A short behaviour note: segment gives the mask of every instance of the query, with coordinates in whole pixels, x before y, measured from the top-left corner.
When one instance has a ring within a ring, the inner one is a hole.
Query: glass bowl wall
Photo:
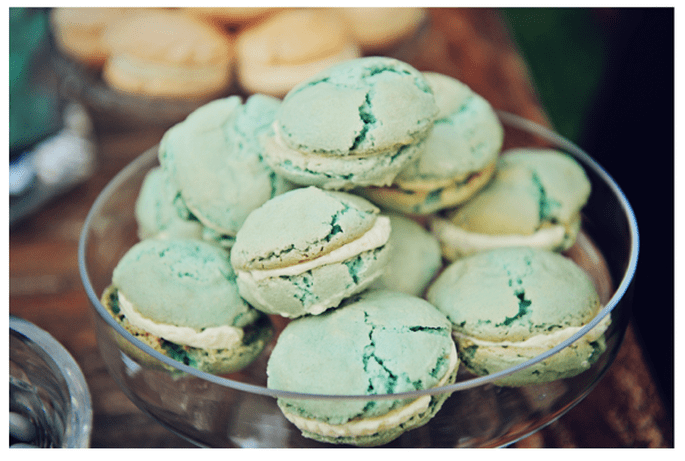
[[[47,332],[27,321],[10,315],[9,360],[9,377],[10,391],[9,410],[32,424],[32,440],[25,442],[34,447],[45,448],[89,448],[92,426],[92,409],[91,398],[85,378],[77,363],[66,349]]]
[[[491,447],[504,446],[528,435],[557,419],[587,395],[602,377],[615,358],[628,322],[632,283],[638,255],[638,232],[633,212],[624,195],[612,179],[593,159],[572,143],[539,125],[508,113],[499,113],[505,128],[505,148],[533,146],[558,148],[574,156],[585,169],[592,184],[592,194],[583,212],[582,230],[575,245],[565,253],[587,271],[597,288],[604,307],[595,319],[577,333],[553,349],[519,366],[483,377],[476,377],[461,370],[456,384],[442,388],[402,394],[409,397],[446,392],[452,393],[436,416],[425,426],[407,432],[388,445],[392,447]],[[157,165],[156,147],[144,153],[116,176],[98,197],[87,217],[79,244],[79,264],[84,286],[92,305],[100,351],[111,374],[129,398],[146,413],[172,431],[201,446],[224,447],[334,447],[302,437],[299,430],[284,418],[276,404],[276,397],[332,399],[355,399],[361,396],[318,396],[283,392],[266,388],[266,364],[275,340],[254,363],[238,373],[222,376],[203,373],[159,354],[137,340],[114,321],[98,299],[111,280],[112,271],[123,254],[137,241],[133,206],[146,171]],[[493,381],[547,358],[579,339],[609,314],[612,322],[606,333],[606,350],[590,368],[577,376],[548,383],[513,388],[496,386]],[[139,349],[148,356],[148,364],[139,363],[122,350],[121,344]],[[174,371],[160,371],[149,366],[150,361],[170,365]],[[280,332],[286,321],[274,316],[274,321]],[[383,396],[363,396],[366,400],[388,398]]]

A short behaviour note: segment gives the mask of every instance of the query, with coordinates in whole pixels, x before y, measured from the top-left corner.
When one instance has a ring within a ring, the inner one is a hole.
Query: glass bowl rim
[[[493,382],[529,367],[559,352],[585,335],[613,310],[625,294],[633,280],[637,264],[639,249],[639,234],[635,215],[624,193],[609,174],[593,159],[577,145],[551,130],[526,118],[504,111],[496,110],[497,114],[503,124],[535,135],[567,151],[595,172],[610,188],[619,201],[628,222],[631,240],[630,255],[625,273],[611,298],[592,320],[571,336],[546,352],[510,368],[483,376],[472,378],[449,385],[427,389],[390,394],[359,395],[312,394],[274,389],[259,385],[246,383],[204,372],[170,358],[156,351],[136,338],[126,330],[109,314],[101,303],[91,284],[86,263],[86,249],[91,222],[104,202],[110,198],[119,185],[139,170],[141,165],[149,163],[156,154],[157,146],[148,149],[125,167],[108,183],[95,200],[85,219],[78,243],[78,262],[81,279],[90,302],[100,316],[125,339],[147,354],[180,371],[224,387],[246,392],[278,398],[315,399],[358,399],[371,400],[417,398],[421,396],[457,392]]]
[[[64,447],[89,447],[93,421],[92,398],[83,372],[77,362],[64,346],[55,339],[51,334],[32,323],[22,318],[10,315],[9,330],[15,332],[37,346],[40,351],[41,358],[47,362],[50,366],[54,365],[61,371],[61,375],[67,385],[68,393],[69,411],[65,422],[65,434],[62,442]]]

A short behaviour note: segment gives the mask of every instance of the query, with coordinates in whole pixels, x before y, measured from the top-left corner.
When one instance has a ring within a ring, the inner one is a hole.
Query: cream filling
[[[431,220],[430,226],[433,232],[443,245],[443,250],[447,258],[454,259],[462,255],[467,255],[486,250],[503,247],[523,246],[547,249],[553,249],[562,245],[565,239],[566,229],[563,225],[554,225],[540,229],[532,234],[528,235],[493,235],[470,232],[456,226],[447,220],[438,218]]]
[[[227,349],[242,344],[243,329],[226,325],[215,327],[210,327],[200,330],[192,328],[154,322],[138,313],[132,303],[119,290],[118,295],[119,307],[130,323],[154,335],[174,343],[205,349]]]
[[[288,178],[297,177],[301,184],[304,180],[309,185],[317,185],[326,189],[348,189],[354,186],[390,186],[398,173],[406,164],[423,152],[423,142],[419,141],[404,145],[396,145],[365,152],[361,155],[344,155],[309,153],[300,152],[287,146],[283,140],[281,132],[277,121],[272,124],[274,135],[264,135],[261,141],[268,155],[264,156],[266,163],[278,172]],[[331,177],[330,172],[336,172]],[[399,154],[397,158],[393,156]]]
[[[484,176],[486,182],[494,173],[496,166],[496,161],[492,161],[481,168],[455,174],[451,177],[446,177],[428,176],[422,178],[417,172],[415,177],[396,177],[394,183],[396,187],[406,194],[417,194],[428,194],[433,191],[440,189],[453,189],[465,187],[471,183],[476,182]],[[406,172],[408,170],[404,170],[401,174]]]
[[[364,155],[351,155],[318,154],[312,153],[304,154],[298,150],[290,148],[283,139],[282,131],[279,124],[278,119],[271,124],[275,135],[266,138],[270,143],[269,156],[272,157],[280,163],[284,161],[289,161],[297,167],[304,170],[317,171],[331,171],[331,162],[348,162],[354,160],[361,160],[372,157],[384,151],[372,151]],[[401,146],[394,146],[398,149]]]
[[[341,262],[366,251],[371,250],[386,244],[389,238],[391,229],[390,224],[390,219],[385,216],[378,216],[373,226],[359,238],[336,249],[326,254],[304,262],[281,268],[263,270],[237,271],[237,276],[249,283],[253,283],[270,278],[284,276],[291,276],[298,275],[321,266]]]
[[[569,338],[584,327],[579,327],[568,327],[556,330],[552,333],[535,335],[522,341],[490,341],[467,336],[455,331],[452,334],[456,341],[461,344],[467,343],[481,347],[515,347],[519,349],[540,349],[549,350]],[[610,316],[606,316],[591,330],[581,339],[588,343],[598,339],[608,327],[611,321]]]
[[[357,419],[336,425],[323,422],[314,419],[306,418],[290,413],[284,413],[285,417],[300,429],[327,437],[353,437],[371,435],[391,429],[409,421],[412,417],[422,414],[428,409],[432,398],[429,394],[418,398],[407,405],[393,410],[383,415],[369,418]],[[449,357],[450,361],[448,370],[435,387],[440,387],[446,385],[458,363],[456,348],[453,342]]]

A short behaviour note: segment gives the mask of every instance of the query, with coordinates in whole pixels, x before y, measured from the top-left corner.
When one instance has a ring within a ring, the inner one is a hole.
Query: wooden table
[[[120,390],[108,373],[98,351],[88,301],[80,281],[77,265],[77,247],[79,234],[88,210],[103,187],[115,174],[137,155],[158,142],[164,132],[163,128],[151,128],[136,132],[112,130],[98,125],[97,133],[99,152],[97,172],[89,180],[49,204],[10,230],[10,270],[9,291],[10,313],[32,322],[49,332],[69,350],[83,369],[92,395],[94,415],[92,447],[188,447],[193,446],[167,430],[142,413]],[[515,447],[673,447],[673,422],[658,393],[631,323],[614,364],[590,395],[560,419],[542,430],[516,443]],[[432,70],[457,77],[490,101],[495,108],[515,113],[543,124],[549,123],[531,85],[526,64],[517,51],[497,11],[488,9],[432,9],[433,26],[415,53],[407,60],[421,70]]]

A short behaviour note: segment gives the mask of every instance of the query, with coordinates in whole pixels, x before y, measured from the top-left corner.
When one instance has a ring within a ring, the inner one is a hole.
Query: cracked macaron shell
[[[422,73],[433,89],[439,112],[434,123],[433,129],[427,138],[423,154],[404,168],[394,181],[399,187],[407,189],[428,190],[450,186],[457,182],[465,180],[468,176],[485,168],[496,161],[503,143],[504,133],[503,128],[494,110],[486,100],[460,81],[449,76],[433,72]]]
[[[295,86],[285,97],[276,117],[282,139],[289,148],[307,154],[322,154],[342,156],[366,156],[394,152],[403,146],[414,144],[424,138],[432,127],[433,121],[438,109],[430,86],[419,71],[404,62],[389,57],[365,57],[348,61],[331,67]]]
[[[235,235],[250,212],[272,197],[292,188],[291,184],[279,176],[262,161],[262,152],[258,137],[262,134],[269,131],[280,103],[278,99],[263,95],[253,95],[243,104],[238,96],[234,96],[210,102],[190,114],[186,119],[166,132],[159,146],[159,160],[184,205],[203,225],[217,234]]]
[[[307,187],[292,190],[273,198],[251,213],[236,236],[236,241],[231,251],[231,262],[236,270],[256,270],[280,268],[314,259],[357,239],[373,227],[380,210],[365,199],[348,193],[335,191],[325,191],[315,187]]]
[[[314,267],[302,273],[280,276],[273,276],[261,279],[251,277],[239,272],[237,281],[239,292],[243,298],[255,308],[267,314],[274,314],[293,319],[305,315],[317,315],[328,309],[335,308],[346,298],[362,291],[382,275],[388,264],[390,251],[387,245],[364,251],[346,260]]]
[[[557,150],[537,148],[521,148],[508,150],[500,156],[495,175],[488,185],[469,201],[449,215],[451,222],[459,227],[471,232],[495,235],[517,234],[530,235],[546,224],[563,224],[572,230],[574,222],[578,220],[580,211],[587,201],[591,191],[590,183],[582,167],[569,155]]]
[[[423,299],[402,293],[379,290],[366,292],[350,299],[339,308],[317,316],[304,317],[290,322],[278,339],[267,365],[268,388],[315,394],[365,395],[393,393],[432,388],[449,372],[449,356],[453,346],[450,323],[444,315]],[[279,404],[304,417],[317,419],[332,424],[342,424],[352,419],[382,415],[394,408],[408,404],[407,400],[384,399],[371,402],[363,400],[280,399]]]
[[[534,335],[547,334],[568,327],[580,327],[588,323],[601,309],[599,297],[589,276],[571,260],[558,253],[546,250],[521,247],[511,247],[492,250],[475,254],[456,261],[443,271],[427,292],[427,299],[449,318],[456,333],[486,341],[522,341]]]
[[[239,297],[235,276],[226,251],[212,244],[192,239],[147,239],[137,243],[123,256],[113,271],[112,284],[123,293],[141,315],[156,322],[199,329],[227,325],[241,328],[253,322],[262,315]]]

